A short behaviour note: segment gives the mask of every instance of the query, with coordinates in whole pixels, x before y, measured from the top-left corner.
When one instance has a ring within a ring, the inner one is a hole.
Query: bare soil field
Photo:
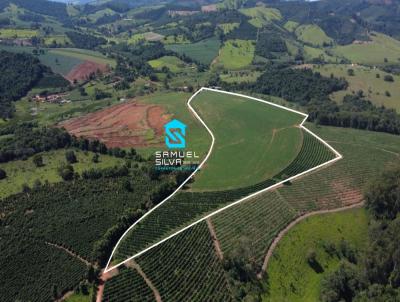
[[[90,61],[86,61],[76,66],[67,74],[66,79],[70,81],[71,83],[75,80],[80,81],[86,80],[90,75],[99,71],[103,73],[107,72],[109,68],[108,67],[107,65],[94,62]]]
[[[70,134],[91,139],[98,139],[107,145],[107,147],[139,147],[156,146],[162,143],[163,128],[164,124],[168,122],[170,118],[163,107],[156,105],[142,104],[134,101],[124,103],[112,106],[108,108],[91,113],[84,116],[64,121],[58,125],[64,127]]]

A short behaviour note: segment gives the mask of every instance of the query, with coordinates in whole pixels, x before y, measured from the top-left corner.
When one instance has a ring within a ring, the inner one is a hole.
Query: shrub
[[[33,163],[34,163],[36,167],[40,167],[44,166],[43,159],[42,155],[38,154],[36,154],[33,158]]]
[[[389,82],[394,82],[394,79],[392,75],[385,75],[384,77],[384,81]]]
[[[7,176],[6,172],[2,169],[0,169],[0,180],[3,179],[5,179]]]
[[[68,150],[67,152],[66,150],[65,156],[68,163],[72,164],[77,162],[77,159],[75,154],[74,151],[70,150]]]

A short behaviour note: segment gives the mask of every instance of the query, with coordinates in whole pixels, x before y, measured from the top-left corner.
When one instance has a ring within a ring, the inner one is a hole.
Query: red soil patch
[[[132,102],[122,103],[105,109],[88,114],[84,116],[72,119],[61,123],[60,126],[65,128],[69,133],[79,137],[84,137],[90,139],[97,139],[104,143],[109,147],[135,147],[156,146],[161,144],[161,138],[164,132],[163,126],[170,120],[170,115],[166,114],[165,110],[162,106],[143,104]]]
[[[76,66],[69,72],[65,78],[71,82],[71,84],[74,80],[81,81],[88,79],[90,75],[99,71],[103,73],[108,71],[109,69],[107,65],[94,62],[90,61],[86,61]]]

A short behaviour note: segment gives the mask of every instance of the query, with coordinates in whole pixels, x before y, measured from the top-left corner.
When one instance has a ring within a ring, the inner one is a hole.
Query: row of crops
[[[180,235],[175,237],[138,258],[136,261],[160,293],[162,301],[215,301],[228,302],[231,300],[224,271],[221,263],[214,251],[213,244],[209,231],[205,222],[203,222]],[[126,269],[123,269],[124,274],[120,274],[106,282],[105,293],[103,301],[148,301],[148,289],[141,290],[143,285],[136,281],[128,282],[127,279],[134,279],[131,272],[127,278]],[[143,290],[143,295],[139,300],[135,300],[141,293]],[[118,296],[118,299],[110,299],[112,292],[114,297]],[[134,296],[134,300],[129,298]]]
[[[304,131],[304,139],[302,147],[298,155],[292,163],[280,173],[272,179],[268,179],[264,181],[251,186],[231,190],[211,192],[181,192],[168,201],[135,226],[123,240],[119,246],[114,260],[121,261],[137,253],[187,225],[222,207],[242,198],[250,194],[268,187],[288,177],[293,176],[335,158],[335,154],[323,144],[313,136]]]
[[[121,301],[138,302],[147,302],[154,301],[154,295],[151,289],[147,285],[141,275],[137,271],[130,268],[123,267],[119,272],[118,276],[111,279],[105,283],[105,287],[103,297],[103,302],[117,302]]]
[[[243,238],[247,238],[247,243],[251,245],[260,265],[275,235],[297,216],[304,212],[320,209],[338,207],[358,201],[364,185],[386,166],[399,160],[400,144],[397,137],[393,136],[389,137],[384,134],[374,133],[372,138],[370,132],[360,131],[351,131],[347,129],[327,128],[333,131],[320,136],[332,139],[331,144],[345,157],[333,165],[299,179],[272,192],[267,192],[218,214],[212,218],[220,244],[225,255],[229,255]],[[217,270],[215,255],[209,255],[207,259],[211,260],[198,262],[207,252],[204,248],[214,251],[210,238],[210,234],[202,236],[197,235],[202,224],[189,229],[140,257],[138,261],[149,278],[156,283],[156,287],[163,295],[163,301],[190,301],[193,296],[191,291],[185,294],[181,290],[182,280],[190,284],[204,271],[208,272]],[[226,294],[226,287],[209,292],[211,299],[205,298],[197,301],[229,301],[229,296],[216,298],[216,294],[222,291]],[[219,273],[209,281],[217,284],[217,280],[222,280],[223,273]],[[391,145],[382,145],[382,136],[385,142],[391,141]],[[120,291],[128,291],[128,286]],[[325,127],[319,131],[326,131]]]
[[[87,271],[87,265],[61,250],[45,244],[44,242],[38,241],[25,237],[14,238],[16,242],[10,242],[0,235],[0,249],[1,253],[0,262],[0,299],[2,302],[27,301],[37,302],[54,300],[55,293],[59,295],[63,294],[66,290],[71,290],[82,280],[86,277]]]
[[[0,212],[1,274],[0,294],[14,288],[18,293],[13,297],[20,297],[24,301],[48,301],[47,297],[54,283],[59,294],[71,287],[76,286],[85,275],[86,268],[79,263],[80,273],[76,276],[69,276],[69,269],[77,266],[71,259],[65,259],[61,256],[68,253],[60,249],[49,253],[50,248],[46,246],[37,251],[38,246],[43,246],[45,242],[50,242],[69,250],[93,263],[96,261],[99,252],[96,248],[96,242],[102,238],[109,228],[115,225],[127,209],[135,209],[144,208],[154,187],[154,183],[150,180],[145,171],[134,171],[128,176],[90,180],[77,180],[44,186],[40,189],[8,197],[0,202]],[[33,294],[38,288],[42,294],[38,292],[37,299]],[[34,242],[28,241],[22,236],[33,238]],[[26,245],[21,246],[20,241],[26,242]],[[14,295],[11,290],[9,297]],[[128,181],[130,186],[125,186]],[[164,181],[160,180],[158,184]]]

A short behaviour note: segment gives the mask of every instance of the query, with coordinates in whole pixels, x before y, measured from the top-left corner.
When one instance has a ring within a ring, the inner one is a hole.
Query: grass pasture
[[[227,40],[223,46],[220,51],[220,54],[218,58],[218,62],[227,69],[234,70],[240,69],[249,66],[252,62],[254,55],[255,47],[253,41],[241,40]]]
[[[279,243],[274,253],[267,270],[269,294],[265,294],[262,302],[289,301],[298,302],[302,301],[315,302],[320,301],[319,296],[321,285],[321,281],[324,275],[335,270],[338,267],[340,260],[336,255],[330,256],[324,247],[331,245],[338,249],[343,239],[353,247],[362,250],[368,240],[368,222],[365,209],[356,209],[342,212],[321,215],[308,218],[297,225],[287,233]],[[316,252],[316,258],[323,270],[322,274],[317,272],[307,263],[307,255],[312,251]]]
[[[274,8],[268,8],[263,6],[259,6],[257,7],[240,9],[239,11],[246,16],[251,18],[249,21],[249,23],[258,28],[260,28],[267,24],[272,22],[274,21],[278,21],[282,19],[282,16],[279,10]]]
[[[368,42],[364,42],[360,44],[353,44],[342,46],[338,46],[333,49],[333,51],[336,55],[345,57],[353,63],[369,65],[399,64],[400,54],[400,41],[383,34],[374,32],[370,36],[372,41]],[[388,60],[385,63],[385,57]]]
[[[335,101],[340,102],[346,94],[358,93],[359,89],[363,91],[366,98],[372,101],[375,105],[379,106],[383,105],[388,108],[392,108],[400,112],[400,76],[392,75],[394,79],[394,82],[390,82],[384,81],[384,77],[389,74],[381,70],[363,66],[339,65],[335,65],[326,65],[319,67],[314,65],[313,69],[328,77],[332,74],[336,77],[343,77],[349,82],[349,87],[344,91],[335,92],[332,96]],[[355,74],[354,76],[349,76],[347,72],[349,69],[353,69]],[[390,92],[390,96],[385,95],[386,91]]]
[[[200,191],[224,190],[252,185],[272,177],[292,162],[297,155],[302,145],[302,134],[299,128],[294,127],[302,122],[303,116],[266,104],[235,96],[215,92],[203,91],[193,101],[193,106],[214,133],[216,140],[216,146],[204,169],[197,174],[196,180],[192,186],[193,190]]]
[[[294,21],[288,21],[284,24],[284,28],[290,32],[294,32],[299,25],[299,23]]]
[[[215,37],[209,39],[203,40],[199,42],[190,44],[173,44],[164,46],[166,49],[174,51],[178,53],[182,53],[195,60],[203,64],[207,65],[211,64],[211,63],[218,54],[218,51],[220,47],[220,41]]]
[[[158,59],[152,60],[148,62],[150,66],[157,70],[161,70],[163,67],[167,67],[171,72],[176,73],[177,73],[181,71],[187,67],[187,66],[183,61],[178,58],[174,56],[165,56]]]
[[[83,60],[92,61],[101,64],[107,64],[113,67],[117,64],[116,63],[114,59],[111,59],[106,57],[102,54],[100,52],[89,50],[80,49],[72,48],[60,48],[56,49],[51,49],[47,51],[51,53],[65,56],[69,58],[73,58]]]
[[[301,25],[295,29],[295,33],[298,39],[303,42],[315,46],[322,46],[325,44],[329,44],[333,42],[333,40],[325,34],[325,33],[319,26],[312,24],[314,25]],[[289,27],[290,28],[292,27],[292,23]]]
[[[46,180],[52,183],[59,182],[63,180],[58,174],[57,169],[62,163],[66,163],[65,154],[65,150],[56,150],[42,153],[44,165],[43,167],[36,167],[31,158],[24,160],[18,160],[0,164],[0,168],[6,171],[7,175],[6,179],[0,181],[0,199],[13,194],[20,192],[24,183],[31,187],[34,184],[35,180],[40,180],[43,184]],[[74,171],[80,173],[91,168],[101,168],[110,167],[121,164],[123,161],[120,159],[106,155],[100,155],[100,163],[94,163],[91,161],[94,153],[90,152],[85,153],[76,149],[75,153],[79,162],[73,164]]]
[[[39,34],[37,30],[27,29],[18,29],[4,28],[0,28],[0,38],[4,39],[21,38],[31,38],[38,35]]]

